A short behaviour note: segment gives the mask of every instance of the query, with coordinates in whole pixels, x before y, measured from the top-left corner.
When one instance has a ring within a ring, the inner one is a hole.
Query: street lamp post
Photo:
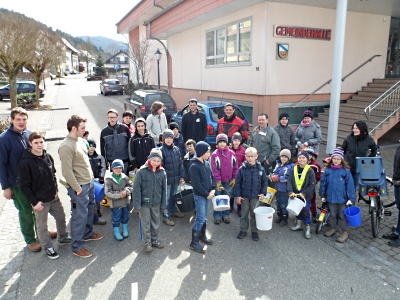
[[[162,54],[159,50],[158,48],[155,54],[156,60],[157,60],[158,76],[158,90],[160,90],[160,76],[159,63],[161,59]]]

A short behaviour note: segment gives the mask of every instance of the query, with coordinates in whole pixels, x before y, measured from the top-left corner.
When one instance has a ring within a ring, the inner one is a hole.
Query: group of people
[[[22,233],[29,249],[34,252],[44,249],[49,258],[54,259],[58,257],[51,240],[58,237],[58,244],[71,244],[72,252],[82,258],[92,257],[92,253],[85,247],[85,242],[102,239],[104,235],[93,232],[93,224],[106,224],[94,199],[94,178],[104,185],[104,190],[111,206],[113,231],[116,240],[121,241],[129,236],[128,223],[130,216],[129,205],[131,200],[135,211],[139,213],[145,242],[145,253],[164,246],[159,238],[159,228],[161,221],[169,226],[175,226],[174,217],[183,218],[184,214],[178,210],[173,200],[179,186],[186,182],[192,185],[195,207],[195,214],[190,249],[202,253],[206,252],[199,242],[210,245],[214,242],[206,236],[207,218],[210,202],[216,195],[229,195],[229,209],[222,211],[213,211],[213,224],[231,223],[230,214],[234,209],[235,201],[240,219],[240,231],[236,238],[244,239],[250,226],[253,241],[259,240],[255,219],[254,209],[263,202],[268,186],[276,188],[277,223],[285,227],[288,223],[287,203],[297,198],[305,202],[305,206],[296,218],[292,231],[303,230],[306,238],[311,238],[310,224],[316,221],[316,182],[321,181],[319,192],[322,201],[327,201],[331,209],[330,228],[324,235],[333,236],[339,230],[338,242],[345,242],[349,236],[343,212],[347,205],[355,204],[357,180],[355,157],[376,155],[377,146],[369,135],[365,122],[359,120],[352,125],[352,132],[344,141],[342,147],[335,149],[321,177],[322,168],[316,161],[318,154],[318,146],[322,139],[320,127],[313,119],[313,113],[309,108],[304,112],[302,121],[295,132],[288,125],[290,116],[283,112],[279,117],[279,122],[273,129],[269,124],[267,114],[263,113],[256,118],[258,123],[249,138],[243,121],[234,114],[235,106],[227,102],[224,108],[225,115],[218,121],[218,134],[216,138],[216,149],[212,154],[210,145],[206,143],[207,125],[205,116],[197,110],[197,100],[191,99],[189,103],[190,111],[183,116],[181,128],[172,121],[168,126],[161,102],[154,102],[151,108],[152,113],[147,119],[135,118],[131,111],[123,112],[123,123],[118,122],[118,112],[111,108],[107,113],[108,123],[100,135],[100,155],[96,151],[96,142],[92,139],[85,140],[86,130],[86,119],[77,115],[71,116],[67,123],[68,134],[59,147],[58,152],[61,160],[63,180],[71,200],[70,235],[66,230],[65,213],[59,198],[54,161],[44,148],[44,137],[38,132],[30,132],[27,128],[28,114],[23,108],[14,108],[11,113],[11,127],[0,136],[0,180],[6,199],[13,199],[18,210]],[[399,147],[395,161],[394,183],[397,206],[400,210],[400,178],[396,169],[400,162]],[[400,217],[395,233],[383,236],[391,240],[392,246],[400,246]],[[57,232],[49,232],[47,228],[48,212],[56,219]],[[136,172],[133,184],[128,175],[130,171]],[[111,171],[106,177],[106,169]]]

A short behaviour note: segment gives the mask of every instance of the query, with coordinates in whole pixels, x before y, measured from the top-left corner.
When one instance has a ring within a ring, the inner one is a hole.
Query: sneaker
[[[381,237],[385,239],[396,240],[400,238],[400,236],[396,234],[394,232],[389,234],[385,234]]]
[[[152,246],[148,243],[146,242],[145,244],[144,251],[148,253],[153,251]]]
[[[58,244],[60,245],[71,244],[72,240],[73,239],[69,236],[66,237],[60,240],[58,240]]]
[[[28,249],[33,252],[37,252],[41,251],[41,247],[39,243],[37,242],[32,242],[34,243],[27,244]]]
[[[107,223],[107,221],[103,219],[97,218],[99,219],[95,222],[93,222],[93,225],[106,225]]]
[[[324,235],[327,237],[330,237],[334,235],[335,235],[336,231],[336,229],[334,228],[329,229]]]
[[[48,233],[51,239],[53,239],[57,238],[57,232],[52,231],[48,231]]]
[[[171,217],[184,218],[185,215],[183,213],[179,212],[174,212],[176,213],[173,213],[172,212]]]
[[[152,240],[151,244],[153,248],[154,247],[160,249],[164,248],[164,244],[163,246],[162,244],[157,238],[156,240]]]
[[[225,223],[227,224],[231,223],[230,218],[228,217],[224,217],[222,218]]]
[[[247,234],[248,233],[244,231],[240,231],[240,232],[237,237],[239,239],[243,239]]]
[[[49,259],[56,259],[60,256],[59,255],[57,252],[56,253],[52,247],[50,248],[46,248],[45,251]]]
[[[253,241],[259,241],[259,236],[257,232],[252,232],[252,237]]]
[[[73,254],[82,258],[88,258],[92,256],[92,253],[85,248],[83,247],[77,251],[73,252]]]
[[[221,219],[214,219],[214,224],[219,225],[221,223]]]
[[[174,226],[175,224],[170,218],[167,218],[163,219],[163,221],[166,225],[170,226]]]
[[[103,239],[104,236],[101,234],[95,233],[89,238],[85,238],[84,241],[92,241],[99,240]]]
[[[348,233],[346,231],[342,231],[340,235],[337,239],[336,241],[342,243],[344,243],[348,238]]]

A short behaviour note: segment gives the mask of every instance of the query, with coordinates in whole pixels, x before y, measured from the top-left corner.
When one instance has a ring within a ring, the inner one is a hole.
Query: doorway
[[[385,78],[400,78],[400,18],[392,18],[391,21],[389,37],[387,55],[386,71]]]

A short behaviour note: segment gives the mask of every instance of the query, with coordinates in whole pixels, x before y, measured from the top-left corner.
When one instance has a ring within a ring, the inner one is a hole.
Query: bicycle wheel
[[[380,197],[378,196],[376,199],[376,209],[370,212],[371,216],[371,224],[373,237],[376,238],[378,237],[380,221],[381,217],[381,211],[382,209]]]
[[[387,186],[387,190],[388,196],[381,199],[382,203],[383,203],[383,207],[387,208],[388,207],[394,206],[396,202],[394,195],[394,188],[392,178],[388,177],[386,177]]]
[[[318,234],[319,234],[319,233],[321,230],[323,226],[323,222],[319,221],[317,221],[317,224],[315,233]]]

